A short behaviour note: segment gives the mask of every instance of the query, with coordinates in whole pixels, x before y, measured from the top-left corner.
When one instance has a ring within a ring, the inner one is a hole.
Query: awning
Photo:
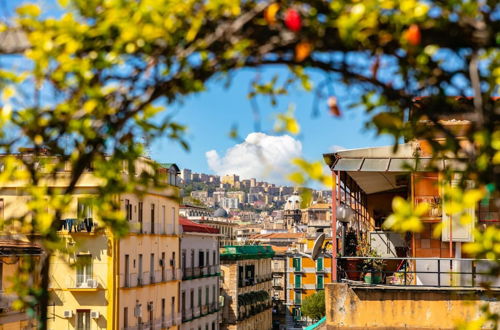
[[[397,151],[391,146],[346,150],[323,155],[326,162],[333,171],[347,172],[352,179],[368,194],[398,189],[408,184],[404,178],[409,172],[435,170],[440,171],[448,168],[452,168],[459,171],[466,167],[466,159],[433,159],[429,157],[417,157],[421,153],[419,143],[406,143],[398,145]]]

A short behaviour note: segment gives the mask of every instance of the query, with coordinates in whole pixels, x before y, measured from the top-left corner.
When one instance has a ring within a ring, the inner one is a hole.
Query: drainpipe
[[[337,227],[336,210],[337,202],[336,204],[337,183],[337,179],[334,171],[332,169],[332,180],[333,178],[332,191],[331,214],[332,220],[331,224],[332,238],[332,249],[331,272],[331,282],[337,282],[337,258],[336,260],[337,254]]]

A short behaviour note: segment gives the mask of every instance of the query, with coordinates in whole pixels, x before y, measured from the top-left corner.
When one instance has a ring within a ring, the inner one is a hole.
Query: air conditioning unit
[[[97,280],[93,279],[88,279],[87,282],[87,287],[90,288],[97,288],[98,285]]]
[[[63,312],[64,318],[71,318],[73,315],[73,311],[71,310],[67,310]]]
[[[90,317],[94,319],[98,319],[100,315],[99,311],[91,311],[90,316]]]

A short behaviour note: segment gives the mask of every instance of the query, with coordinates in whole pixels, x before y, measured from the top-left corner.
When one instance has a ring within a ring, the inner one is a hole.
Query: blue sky
[[[182,103],[170,107],[167,112],[174,112],[176,120],[188,126],[188,140],[192,149],[187,152],[165,138],[159,138],[151,149],[153,158],[163,161],[175,161],[181,167],[212,174],[205,156],[206,151],[214,149],[221,155],[228,149],[241,142],[230,139],[228,135],[233,125],[237,125],[239,134],[243,139],[255,130],[251,105],[247,97],[249,87],[257,72],[253,70],[242,70],[235,75],[231,88],[225,88],[220,80],[209,83],[205,92],[189,97]],[[391,144],[392,140],[387,137],[376,137],[373,131],[367,131],[364,127],[367,118],[361,110],[346,110],[345,102],[350,100],[350,92],[339,85],[333,89],[341,105],[344,105],[342,118],[333,117],[329,114],[325,99],[319,102],[319,115],[313,116],[313,108],[314,94],[300,89],[292,89],[289,96],[278,98],[278,107],[272,107],[267,99],[259,98],[259,105],[261,116],[262,131],[268,134],[277,135],[273,130],[275,120],[274,115],[287,110],[289,104],[295,104],[295,114],[301,126],[301,133],[295,138],[301,142],[303,156],[309,160],[320,160],[324,152],[329,152],[332,146],[341,146],[347,148],[356,148]],[[260,70],[261,75],[268,77],[278,73],[282,75],[287,71],[274,68],[265,68]],[[321,77],[314,73],[316,85]]]

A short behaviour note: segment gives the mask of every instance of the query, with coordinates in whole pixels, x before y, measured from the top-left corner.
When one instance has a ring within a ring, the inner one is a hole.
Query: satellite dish
[[[316,239],[313,246],[312,252],[310,257],[312,260],[316,260],[318,257],[324,242],[325,238],[325,233],[321,233]]]

